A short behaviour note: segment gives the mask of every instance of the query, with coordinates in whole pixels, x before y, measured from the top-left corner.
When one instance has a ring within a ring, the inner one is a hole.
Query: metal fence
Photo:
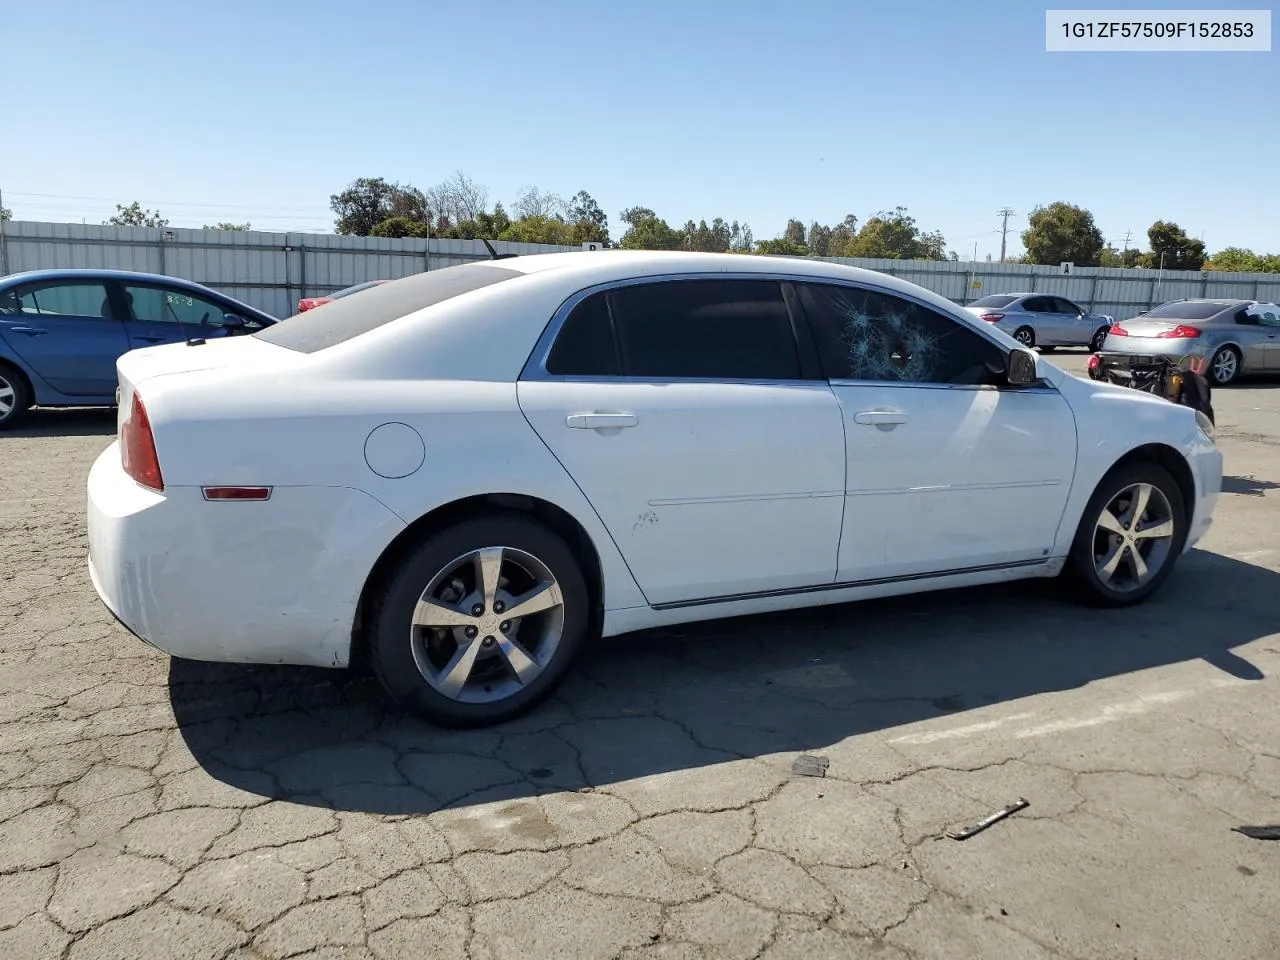
[[[127,227],[17,221],[0,224],[0,275],[36,269],[61,268],[121,269],[174,276],[204,284],[279,318],[294,314],[298,298],[323,295],[366,280],[391,279],[489,257],[482,241],[414,238],[395,239],[314,234],[225,231],[196,229]],[[573,247],[493,241],[496,252],[527,254],[577,250]]]
[[[392,239],[314,234],[122,227],[40,222],[0,223],[0,275],[31,269],[81,267],[112,268],[172,275],[203,283],[280,318],[294,313],[298,298],[325,294],[365,280],[389,279],[488,257],[481,241],[429,239]],[[1166,300],[1188,297],[1222,297],[1280,301],[1280,275],[1074,267],[1065,275],[1058,267],[958,261],[912,261],[881,259],[824,258],[902,277],[963,305],[987,295],[1009,292],[1060,293],[1092,311],[1126,319]],[[494,242],[497,252],[525,254],[573,250],[577,247]]]

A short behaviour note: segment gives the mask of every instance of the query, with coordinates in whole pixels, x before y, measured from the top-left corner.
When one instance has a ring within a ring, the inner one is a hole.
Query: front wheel
[[[1092,353],[1096,353],[1101,351],[1109,333],[1109,328],[1103,327],[1094,332],[1089,345]]]
[[[1137,462],[1114,470],[1103,479],[1086,507],[1071,550],[1067,568],[1080,590],[1081,598],[1094,605],[1117,607],[1138,603],[1152,595],[1169,576],[1186,541],[1188,520],[1181,491],[1169,473],[1155,463]]]
[[[559,685],[588,630],[590,596],[574,553],[555,532],[533,519],[519,515],[497,514],[456,524],[430,536],[408,554],[388,578],[374,603],[369,646],[374,672],[393,699],[403,707],[443,727],[477,727],[502,722],[532,709]]]

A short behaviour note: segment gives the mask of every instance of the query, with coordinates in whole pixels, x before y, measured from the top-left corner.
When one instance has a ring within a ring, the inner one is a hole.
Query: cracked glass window
[[[763,280],[677,280],[625,286],[611,292],[609,298],[625,375],[633,377],[786,380],[802,379],[800,363],[789,313],[778,282]]]
[[[845,286],[797,283],[798,294],[814,333],[826,377],[833,379],[919,383],[998,385],[1003,381],[1005,358],[1002,349],[955,321],[912,302],[881,293]]]

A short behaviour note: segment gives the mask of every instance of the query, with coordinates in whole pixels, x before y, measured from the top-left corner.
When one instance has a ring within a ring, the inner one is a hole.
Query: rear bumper
[[[88,482],[89,571],[96,592],[115,617],[143,641],[171,655],[196,660],[344,667],[349,661],[352,623],[365,580],[384,547],[405,527],[403,522],[379,502],[359,490],[330,487],[277,488],[267,503],[208,503],[196,487],[171,488],[160,494],[137,485],[121,469],[118,444],[114,443],[93,463]]]

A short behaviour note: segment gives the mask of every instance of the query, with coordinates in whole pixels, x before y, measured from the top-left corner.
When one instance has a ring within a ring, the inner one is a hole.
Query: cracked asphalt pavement
[[[83,507],[86,470],[114,433],[111,412],[38,411],[29,428],[0,440],[0,958],[245,960],[402,958],[690,960],[694,958],[1010,958],[1274,958],[1280,955],[1280,846],[1232,832],[1235,825],[1280,823],[1280,382],[1214,391],[1227,476],[1214,530],[1151,604],[1114,613],[1067,605],[1048,584],[1025,584],[706,624],[596,643],[554,700],[521,721],[478,732],[446,732],[390,712],[371,678],[325,671],[174,662],[127,634],[97,601],[87,576]],[[1023,797],[1030,806],[964,842],[939,837]],[[825,778],[794,776],[790,765],[801,752],[829,758]],[[1054,361],[1079,374],[1084,356],[1055,354]]]

